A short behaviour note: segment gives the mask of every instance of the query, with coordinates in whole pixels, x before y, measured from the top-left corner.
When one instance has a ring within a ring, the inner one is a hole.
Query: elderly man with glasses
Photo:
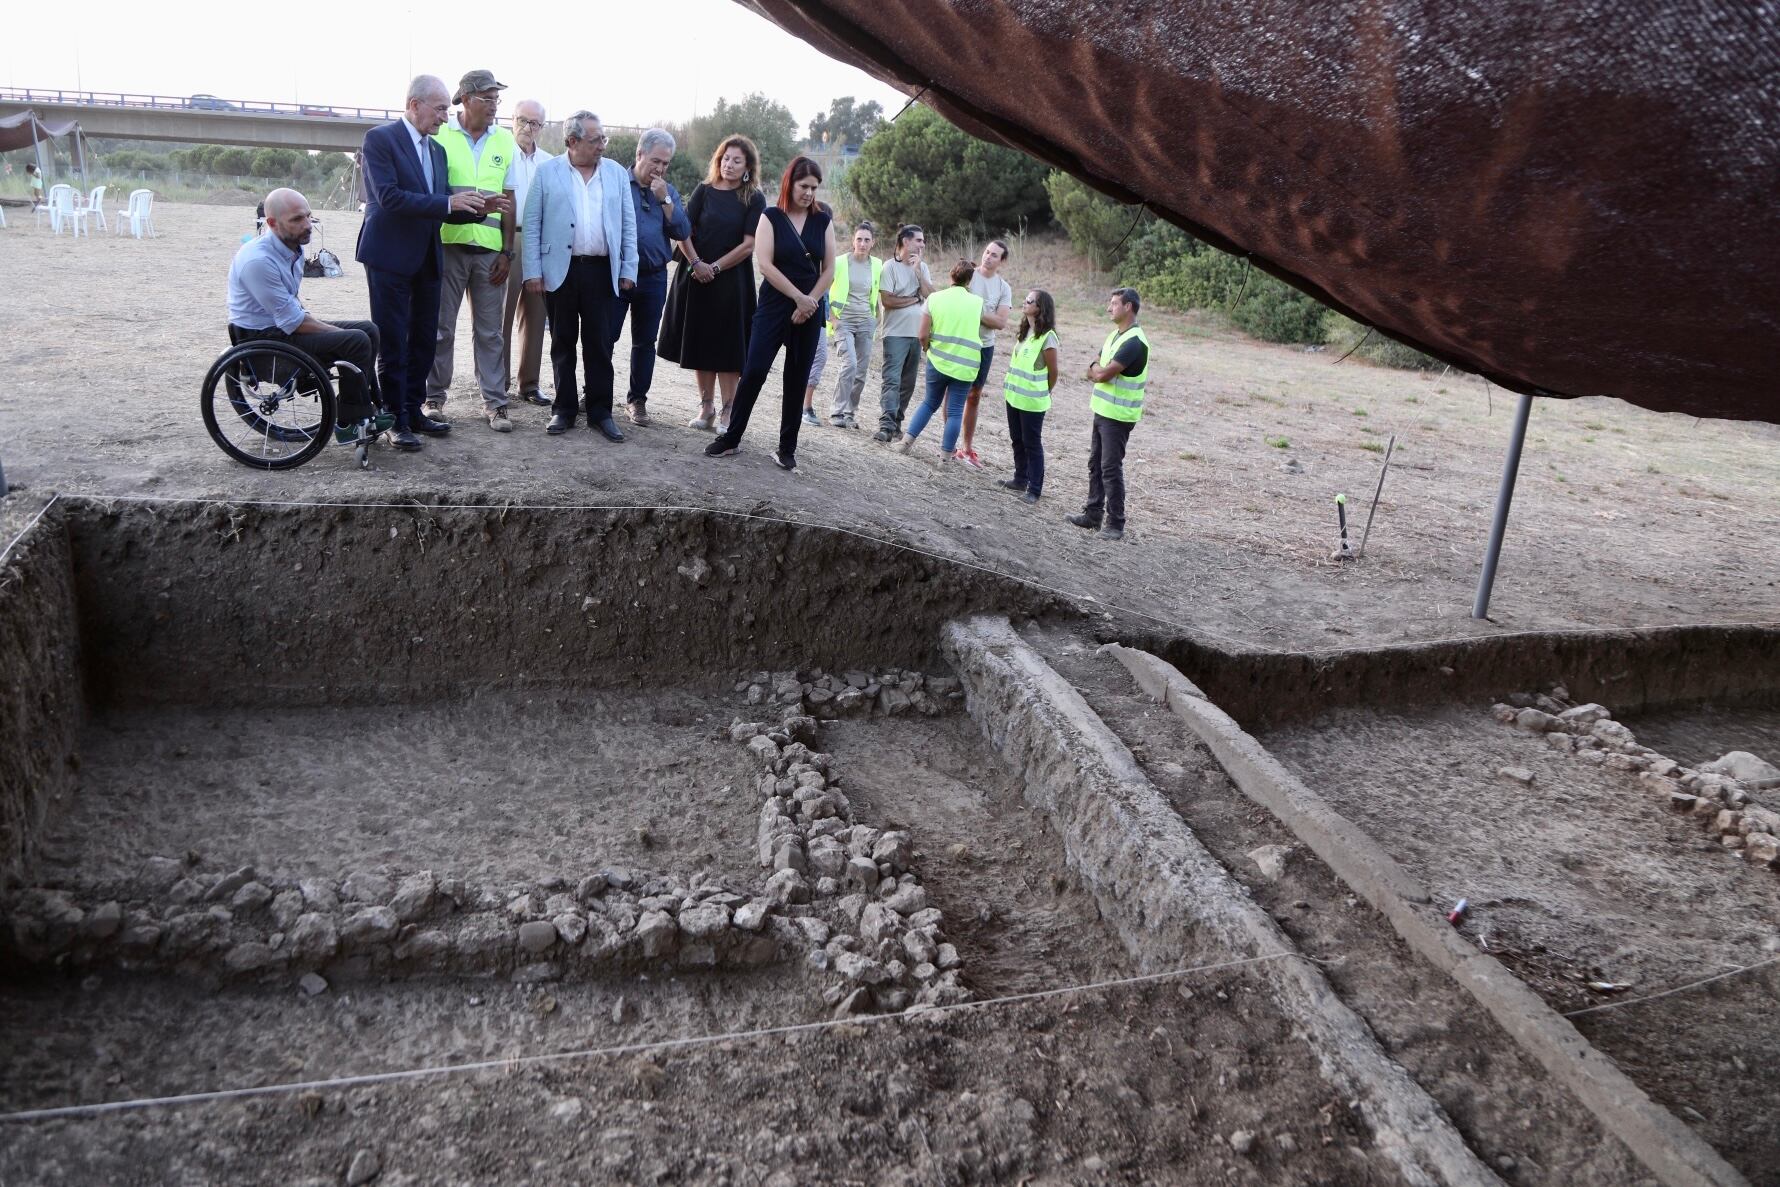
[[[550,316],[551,352],[556,391],[548,434],[561,435],[574,427],[582,401],[576,380],[576,351],[579,346],[585,381],[584,403],[589,426],[614,443],[626,439],[612,417],[614,375],[612,363],[614,308],[621,295],[635,287],[638,268],[636,208],[629,195],[630,174],[622,165],[603,157],[608,140],[598,116],[582,109],[563,122],[565,154],[542,165],[531,183],[520,221],[524,227],[522,262],[526,291],[544,295]]]
[[[523,269],[515,263],[510,269],[503,312],[503,373],[506,378],[505,390],[512,391],[515,319],[517,314],[520,340],[518,369],[519,395],[524,402],[548,408],[552,401],[540,392],[540,376],[546,313],[543,295],[524,292]],[[538,146],[538,136],[546,120],[545,108],[536,100],[528,99],[517,102],[510,126],[518,148],[513,170],[515,205],[513,240],[516,247],[523,242],[523,225],[520,220],[529,188],[538,168],[555,156]]]
[[[464,75],[452,100],[461,105],[459,113],[436,137],[447,158],[450,191],[472,191],[485,196],[484,218],[476,224],[444,226],[440,231],[444,246],[436,351],[426,388],[425,411],[430,420],[442,422],[453,374],[456,325],[464,295],[469,294],[472,316],[475,369],[489,426],[497,432],[509,432],[505,347],[501,327],[506,284],[514,255],[513,226],[516,144],[514,136],[496,123],[502,85],[488,70],[473,70]]]
[[[668,285],[667,269],[675,242],[691,239],[692,231],[678,191],[665,180],[677,146],[673,136],[661,128],[649,128],[640,135],[628,191],[637,211],[638,271],[636,286],[620,294],[614,313],[612,339],[616,345],[627,311],[631,320],[631,352],[627,407],[631,423],[642,426],[649,424],[646,406],[656,358],[656,340],[666,300]]]

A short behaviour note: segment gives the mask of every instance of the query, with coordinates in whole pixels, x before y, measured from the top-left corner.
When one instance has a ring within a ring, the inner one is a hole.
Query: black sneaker
[[[1022,497],[1022,502],[1029,504],[1035,504],[1040,500],[1040,496],[1038,492],[1027,490]]]
[[[892,436],[889,430],[879,429],[873,436],[872,440],[881,443],[887,443],[892,440]]]
[[[1070,515],[1066,517],[1067,522],[1084,529],[1095,530],[1101,528],[1101,521],[1083,513]]]
[[[789,454],[776,450],[771,454],[773,462],[784,471],[796,472],[797,468],[794,454]]]
[[[997,485],[1015,492],[1023,492],[1027,490],[1028,486],[1027,482],[1010,478],[1006,479],[998,480]]]
[[[739,451],[739,446],[728,443],[724,437],[719,436],[707,445],[704,450],[705,456],[714,458],[735,456]]]

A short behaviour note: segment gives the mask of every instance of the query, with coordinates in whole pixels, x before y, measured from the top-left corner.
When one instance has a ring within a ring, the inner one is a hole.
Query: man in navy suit
[[[367,132],[363,147],[365,185],[368,198],[355,256],[365,266],[372,319],[379,331],[378,379],[388,410],[397,419],[389,434],[391,443],[404,451],[421,449],[419,434],[444,435],[451,426],[428,418],[422,411],[425,383],[433,362],[440,304],[442,249],[440,224],[478,222],[484,212],[484,197],[473,191],[450,193],[445,152],[431,137],[449,116],[449,90],[437,76],[417,76],[409,85],[404,118]]]

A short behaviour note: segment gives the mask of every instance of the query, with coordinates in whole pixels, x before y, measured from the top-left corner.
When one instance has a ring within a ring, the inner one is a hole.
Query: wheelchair
[[[370,390],[362,372],[349,362],[337,362],[331,369],[291,343],[275,339],[238,340],[211,365],[201,388],[201,413],[206,428],[217,445],[235,461],[256,469],[286,471],[311,461],[325,449],[331,437],[342,446],[351,446],[361,467],[369,468],[371,443],[394,419],[378,412],[348,425],[336,425],[338,402],[336,376],[347,371],[359,379],[359,390]]]

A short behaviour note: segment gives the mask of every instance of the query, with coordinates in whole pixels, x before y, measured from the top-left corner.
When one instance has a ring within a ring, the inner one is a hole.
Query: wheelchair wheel
[[[336,396],[326,370],[312,357],[290,344],[274,340],[259,340],[237,344],[217,359],[208,372],[201,393],[201,412],[206,428],[219,447],[238,462],[258,469],[279,470],[301,466],[325,449],[334,427]]]

